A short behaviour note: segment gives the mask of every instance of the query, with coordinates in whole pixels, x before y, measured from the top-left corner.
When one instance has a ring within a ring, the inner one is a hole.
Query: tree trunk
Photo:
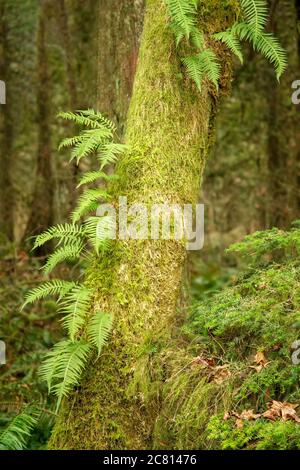
[[[8,68],[9,64],[8,57],[8,47],[7,28],[8,28],[5,9],[5,2],[1,0],[0,7],[0,35],[1,41],[0,70],[0,79],[4,81],[6,85],[6,105],[0,105],[0,143],[1,145],[0,152],[0,231],[6,235],[8,239],[13,240],[13,220],[12,209],[13,191],[11,183],[10,170],[11,165],[12,137],[12,127],[11,110],[10,105],[11,101],[10,86],[8,86],[8,81],[9,73]]]
[[[299,185],[299,162],[300,142],[298,129],[299,125],[299,118],[297,106],[293,105],[291,100],[292,90],[291,85],[298,78],[299,64],[297,24],[297,13],[295,3],[290,0],[279,0],[274,3],[272,23],[272,28],[287,51],[288,57],[288,68],[281,79],[281,83],[277,84],[273,74],[269,80],[269,155],[268,159],[269,179],[269,205],[266,224],[270,227],[275,226],[285,228],[289,227],[291,222],[298,217]]]
[[[99,361],[90,363],[80,387],[64,404],[49,444],[50,449],[137,449],[150,448],[153,429],[160,405],[159,394],[159,384],[164,380],[164,367],[158,359],[167,347],[177,320],[176,314],[186,258],[185,243],[172,240],[122,241],[118,240],[111,255],[97,260],[87,274],[87,281],[96,292],[95,308],[111,312],[114,316],[114,330],[108,346]],[[126,139],[129,149],[120,162],[118,168],[120,179],[115,192],[115,199],[120,195],[128,197],[128,205],[138,202],[148,205],[165,202],[182,204],[197,202],[203,169],[210,141],[212,119],[215,113],[216,99],[211,97],[209,87],[204,84],[201,94],[182,75],[172,34],[167,25],[167,14],[164,0],[148,0],[137,71],[127,123]],[[200,19],[210,32],[227,26],[229,6],[214,8]],[[230,80],[230,65],[225,76]]]
[[[99,50],[98,65],[98,96],[97,100],[99,110],[107,115],[117,123],[120,131],[123,132],[131,95],[137,60],[139,47],[139,42],[142,29],[144,5],[144,0],[99,0],[99,23],[98,46]]]
[[[51,146],[50,107],[50,98],[49,94],[50,83],[48,69],[48,60],[46,42],[46,28],[45,24],[46,16],[46,11],[45,4],[41,3],[37,38],[38,48],[38,74],[37,87],[38,109],[38,124],[39,128],[38,143],[37,168],[35,188],[33,198],[33,207],[28,225],[27,232],[30,236],[40,233],[50,227],[53,223],[54,184],[52,171],[51,152]],[[39,252],[45,252],[45,249]]]

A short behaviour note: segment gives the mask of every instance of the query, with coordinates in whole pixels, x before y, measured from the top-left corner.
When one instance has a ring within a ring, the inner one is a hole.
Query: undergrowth
[[[300,273],[299,269],[300,229],[294,228],[287,232],[275,229],[250,235],[243,242],[233,245],[229,251],[246,260],[248,267],[232,285],[197,304],[183,328],[188,345],[177,364],[176,360],[180,355],[178,351],[174,355],[175,364],[172,374],[165,387],[163,412],[156,429],[156,446],[192,449],[300,449],[300,429],[297,407],[300,402],[300,392],[299,387],[300,369],[296,347],[300,334]]]

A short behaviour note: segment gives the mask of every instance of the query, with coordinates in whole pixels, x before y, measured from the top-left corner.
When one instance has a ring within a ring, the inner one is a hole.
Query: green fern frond
[[[56,395],[58,399],[56,411],[59,409],[62,399],[67,396],[74,387],[74,386],[78,385],[81,375],[87,361],[91,349],[91,345],[83,340],[74,342],[69,340],[63,340],[56,344],[52,350],[48,353],[44,362],[40,369],[40,375],[42,380],[46,382],[50,393],[52,392]]]
[[[275,37],[270,33],[259,33],[256,38],[253,42],[254,49],[261,53],[271,64],[273,64],[275,69],[277,80],[279,80],[281,76],[284,72],[287,66],[286,54],[276,37]]]
[[[198,89],[201,90],[202,81],[203,79],[203,74],[202,70],[198,56],[189,56],[191,57],[186,57],[182,59],[182,61],[185,66],[187,70],[187,72],[190,77],[195,83]]]
[[[231,51],[234,54],[238,57],[242,65],[243,63],[243,57],[241,45],[238,38],[237,37],[232,31],[233,30],[228,30],[223,32],[217,33],[214,36],[215,39],[220,41],[224,43]]]
[[[65,300],[61,304],[59,311],[65,315],[62,321],[68,333],[71,340],[73,341],[75,340],[75,336],[83,325],[85,320],[86,315],[90,307],[90,303],[92,296],[92,291],[84,286],[76,286],[70,293],[65,296]]]
[[[39,418],[39,414],[36,410],[32,410],[26,409],[15,417],[0,434],[0,450],[20,450],[25,449],[28,441],[34,428],[37,424]]]
[[[74,136],[70,138],[67,138],[63,139],[58,148],[59,150],[77,145],[81,143],[84,137],[81,135],[77,135],[79,136]]]
[[[109,313],[102,312],[98,312],[91,317],[88,327],[88,334],[90,342],[97,348],[98,354],[98,358],[100,355],[103,347],[107,341],[112,328],[113,322],[113,316]]]
[[[259,33],[263,31],[266,25],[268,17],[268,6],[266,0],[240,0],[241,4],[244,14],[246,22],[250,25],[254,36],[255,38]]]
[[[110,130],[106,128],[99,128],[101,129],[96,129],[84,131],[81,135],[82,139],[79,143],[75,145],[74,149],[72,151],[71,160],[76,159],[77,163],[83,158],[87,156],[93,152],[97,151],[100,145],[104,143],[111,139],[112,135]]]
[[[204,75],[218,88],[218,83],[220,76],[220,65],[218,62],[216,54],[210,49],[206,49],[199,54],[199,59],[201,67],[202,73]]]
[[[101,114],[96,112],[92,110],[85,111],[78,111],[74,113],[72,112],[59,112],[58,117],[68,121],[71,121],[82,127],[87,127],[91,129],[105,129],[111,133],[112,133],[114,127],[112,123],[104,118]]]
[[[91,171],[93,172],[88,172],[84,174],[76,188],[82,187],[81,186],[86,184],[90,184],[98,180],[99,179],[103,179],[106,181],[111,181],[117,179],[117,175],[109,175],[102,171]]]
[[[191,0],[165,0],[168,7],[170,15],[174,23],[180,27],[184,33],[188,39],[192,30],[196,25],[196,5],[195,1]]]
[[[127,146],[123,144],[119,144],[112,142],[101,145],[101,147],[97,155],[97,159],[98,159],[101,165],[100,167],[101,171],[106,165],[115,163],[120,155],[124,153],[126,151],[127,147]]]
[[[109,129],[113,132],[117,131],[116,130],[116,127],[114,123],[104,116],[99,112],[93,109],[89,109],[85,110],[78,110],[78,113],[87,117],[90,119],[95,120],[100,124],[103,126],[107,127]]]
[[[209,49],[206,49],[200,53],[200,54],[182,59],[183,62],[191,79],[195,82],[199,90],[201,90],[202,81],[206,76],[218,89],[218,82],[220,75],[220,66],[217,61],[217,57],[213,51]]]
[[[205,48],[205,42],[203,33],[197,27],[193,27],[191,31],[191,43],[196,47],[201,50]]]
[[[31,290],[25,295],[25,301],[22,307],[22,309],[27,305],[35,302],[48,296],[59,296],[59,299],[61,299],[76,286],[76,283],[71,281],[57,280],[52,280],[47,282],[46,282]]]
[[[60,242],[68,243],[81,238],[84,232],[83,228],[79,225],[66,223],[67,224],[59,224],[50,228],[41,234],[36,237],[34,245],[33,250],[43,245],[47,242],[53,239],[58,238],[60,239]]]
[[[80,218],[91,210],[91,207],[97,207],[102,200],[106,200],[110,197],[106,190],[99,188],[95,189],[89,189],[85,190],[78,200],[78,204],[72,214],[72,219],[73,223],[77,222]]]
[[[100,250],[103,252],[107,250],[110,246],[111,240],[115,238],[115,221],[110,215],[99,217],[100,216],[89,217],[85,222],[85,229],[88,239],[94,248],[98,255]]]
[[[84,246],[83,242],[78,241],[73,244],[64,246],[54,251],[49,257],[46,263],[43,268],[45,274],[49,274],[58,264],[64,261],[71,260],[75,260],[79,258],[83,250]]]

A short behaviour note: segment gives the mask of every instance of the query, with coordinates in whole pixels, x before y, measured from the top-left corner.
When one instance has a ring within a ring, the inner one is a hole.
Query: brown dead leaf
[[[227,366],[218,366],[220,367],[216,367],[214,372],[214,376],[213,380],[219,385],[221,384],[227,379],[231,376],[231,373]]]
[[[262,414],[263,417],[270,420],[275,421],[279,416],[280,418],[280,413],[278,411],[269,409],[270,410],[268,410]]]
[[[231,417],[231,413],[229,412],[225,412],[224,415],[223,420],[226,421],[230,419]]]
[[[296,412],[296,408],[300,405],[287,402],[282,402],[273,400],[267,404],[269,409],[262,415],[266,418],[273,420],[282,418],[283,421],[292,420],[300,423],[300,419]]]
[[[240,418],[241,419],[249,421],[251,420],[255,420],[261,417],[261,414],[254,414],[254,413],[253,409],[248,409],[250,410],[245,410],[241,413]]]
[[[243,428],[243,424],[244,425],[242,420],[238,418],[237,417],[235,424],[236,428],[240,429]]]
[[[265,366],[268,362],[264,354],[265,353],[258,351],[260,352],[257,352],[254,358],[254,359],[256,363],[256,364],[260,365]]]

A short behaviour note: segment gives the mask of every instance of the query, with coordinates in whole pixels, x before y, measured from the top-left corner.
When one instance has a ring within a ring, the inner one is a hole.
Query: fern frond
[[[203,74],[218,88],[218,83],[220,76],[220,65],[218,62],[216,54],[211,50],[210,49],[206,49],[199,54],[199,59],[201,67],[202,73]]]
[[[59,311],[65,315],[62,321],[68,333],[71,340],[73,341],[75,340],[75,336],[80,329],[84,323],[86,315],[90,307],[90,303],[92,296],[91,290],[84,286],[77,286],[66,296],[64,301],[61,305]]]
[[[195,1],[191,0],[165,0],[168,7],[170,15],[174,23],[180,27],[184,33],[188,39],[192,30],[196,25],[196,6]]]
[[[63,398],[68,395],[74,386],[78,384],[83,370],[88,358],[91,349],[91,345],[83,340],[74,342],[69,340],[63,340],[56,344],[52,350],[48,353],[44,362],[40,369],[40,375],[42,380],[46,382],[50,393],[52,392],[56,395],[58,399],[56,410],[57,412]]]
[[[99,311],[91,317],[88,327],[88,334],[90,342],[97,348],[98,354],[98,358],[100,355],[103,347],[107,341],[112,328],[113,322],[113,316],[109,313]]]
[[[213,51],[209,49],[206,49],[197,55],[184,58],[182,60],[187,69],[187,71],[190,77],[196,84],[199,90],[201,90],[202,81],[205,76],[211,81],[218,87],[218,81],[220,77],[220,66],[217,61],[217,57]]]
[[[272,64],[273,64],[275,69],[277,80],[279,80],[281,76],[284,72],[287,66],[287,62],[285,50],[281,46],[278,40],[270,33],[259,33],[253,43],[254,48],[263,55]]]
[[[94,152],[98,149],[100,145],[106,142],[111,139],[112,135],[110,130],[106,128],[102,128],[98,129],[90,130],[85,131],[81,134],[82,140],[76,144],[72,152],[71,157],[71,161],[76,158],[77,164],[83,158]]]
[[[243,57],[241,45],[238,38],[237,37],[232,31],[233,30],[228,30],[223,32],[217,33],[214,36],[215,39],[220,41],[224,43],[231,51],[234,54],[238,57],[242,65],[243,63]]]
[[[191,41],[194,46],[201,50],[204,48],[205,48],[205,42],[203,33],[200,31],[198,27],[193,27],[191,31]]]
[[[105,189],[97,188],[95,189],[89,189],[85,190],[83,194],[79,197],[77,206],[72,214],[72,219],[73,223],[77,222],[81,217],[91,210],[91,207],[97,207],[102,200],[106,200],[110,197]]]
[[[34,410],[26,409],[15,417],[0,434],[0,450],[20,450],[25,449],[34,427],[36,426],[39,416],[39,414]]]
[[[25,295],[25,301],[22,307],[22,309],[27,305],[35,302],[48,296],[59,296],[59,299],[61,299],[72,289],[76,286],[76,283],[71,281],[57,280],[53,280],[46,282],[31,290]]]
[[[201,90],[201,87],[203,78],[203,74],[199,59],[199,57],[195,55],[195,56],[186,57],[182,59],[182,61],[185,66],[187,70],[187,72],[190,77],[195,83],[198,89]]]
[[[268,17],[268,6],[266,0],[240,0],[241,4],[244,14],[246,22],[250,25],[254,36],[255,38],[259,33],[263,31],[266,25]]]
[[[81,187],[83,185],[92,183],[102,178],[106,181],[111,181],[115,179],[117,179],[117,175],[109,175],[102,171],[91,171],[93,172],[88,172],[84,174],[79,183],[77,186],[77,188]]]
[[[117,131],[116,130],[116,127],[113,122],[104,116],[99,112],[95,110],[90,108],[91,109],[83,110],[78,110],[77,112],[89,118],[90,119],[95,120],[100,124],[103,126],[107,127],[109,129],[113,132]]]
[[[82,134],[77,136],[74,136],[70,138],[67,138],[63,139],[58,148],[58,150],[59,150],[77,145],[82,142],[83,138]]]
[[[79,240],[82,236],[84,231],[82,227],[78,225],[66,223],[67,224],[59,224],[50,228],[35,238],[35,242],[33,248],[33,250],[43,245],[47,242],[53,239],[58,238],[60,239],[60,242],[68,243],[75,240]]]
[[[112,122],[110,126],[108,123],[109,121],[105,119],[102,115],[91,110],[85,111],[78,111],[74,113],[72,112],[59,112],[58,117],[68,121],[71,121],[82,127],[87,127],[91,129],[105,129],[111,133],[114,127],[113,128]]]
[[[71,245],[66,245],[54,251],[49,257],[46,263],[43,268],[45,274],[48,274],[60,263],[67,260],[74,260],[79,258],[84,247],[84,244],[81,242],[76,242]]]
[[[116,224],[115,220],[109,215],[106,215],[101,217],[98,216],[90,217],[85,221],[85,228],[86,234],[90,242],[94,248],[98,255],[101,248],[102,252],[107,250],[110,245],[110,241],[115,238]]]
[[[120,155],[124,153],[128,147],[126,146],[127,145],[110,142],[105,144],[101,146],[97,155],[97,158],[101,164],[100,168],[103,169],[106,165],[110,164],[115,163],[119,156]]]

